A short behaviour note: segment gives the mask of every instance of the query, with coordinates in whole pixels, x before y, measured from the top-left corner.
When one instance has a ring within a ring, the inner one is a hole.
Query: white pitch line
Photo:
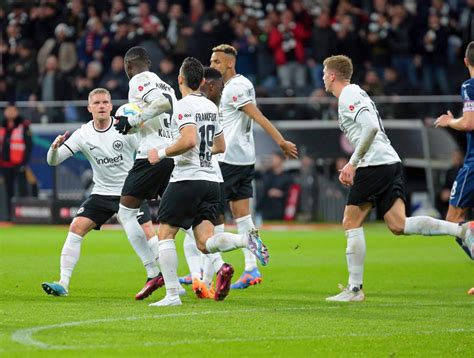
[[[98,319],[82,321],[60,323],[17,330],[11,336],[12,340],[23,345],[42,349],[53,350],[70,350],[110,348],[118,347],[125,348],[128,346],[104,345],[71,346],[63,345],[51,345],[33,338],[34,334],[39,332],[57,328],[71,327],[99,323],[106,323],[120,321],[133,321],[152,318],[157,319],[175,317],[188,317],[223,313],[227,314],[253,312],[301,311],[339,309],[348,306],[342,305],[331,305],[333,306],[309,307],[291,307],[271,309],[260,309],[220,310],[196,312],[176,313],[153,315],[122,317]],[[343,337],[388,337],[403,334],[403,332],[399,332],[381,334],[351,333],[338,335],[296,336],[288,336],[256,337],[250,338],[246,337],[224,338],[189,340],[185,340],[161,342],[146,342],[141,345],[148,346],[174,346],[206,342],[213,343],[223,343],[278,340],[312,340]],[[459,328],[413,332],[407,332],[407,334],[424,335],[458,333],[463,332],[467,333],[474,332],[474,327],[472,328]],[[372,308],[381,308],[399,306],[399,304],[380,304],[369,306]],[[350,308],[368,307],[365,305],[351,305]],[[416,306],[431,306],[434,304],[420,304]]]

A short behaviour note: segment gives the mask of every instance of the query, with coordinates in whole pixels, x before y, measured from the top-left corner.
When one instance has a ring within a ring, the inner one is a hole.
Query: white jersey
[[[343,88],[338,101],[339,126],[353,146],[356,147],[359,142],[361,131],[361,125],[357,121],[358,115],[364,111],[368,111],[373,116],[378,119],[380,129],[374,139],[370,147],[363,158],[362,157],[357,167],[378,166],[376,165],[392,164],[401,161],[398,155],[390,143],[390,141],[384,131],[382,121],[374,103],[365,91],[355,84],[351,84]]]
[[[249,103],[256,104],[255,91],[252,83],[244,76],[237,74],[225,83],[221,98],[219,109],[222,116],[222,125],[227,145],[225,153],[218,156],[218,161],[234,165],[249,165],[254,164],[256,160],[253,130],[253,120],[239,109]]]
[[[95,129],[93,120],[83,125],[72,134],[58,149],[58,154],[60,161],[64,160],[78,152],[82,152],[92,166],[94,186],[91,194],[120,196],[125,179],[134,162],[134,155],[138,145],[138,141],[136,135],[123,135],[116,131],[112,126],[113,121],[111,118],[109,127],[104,130]]]
[[[137,154],[137,159],[146,159],[148,154],[148,150],[154,148],[160,149],[168,146],[172,142],[171,119],[173,108],[176,105],[177,101],[173,88],[163,81],[153,72],[145,71],[132,77],[129,83],[129,91],[128,98],[129,102],[134,104],[143,110],[160,94],[164,95],[171,103],[171,110],[161,114],[156,117],[146,121],[138,133],[140,142]]]
[[[219,182],[219,178],[215,167],[218,163],[212,160],[212,155],[211,150],[215,136],[224,135],[218,117],[218,110],[215,104],[201,94],[192,93],[179,100],[174,112],[172,120],[174,141],[178,140],[181,135],[179,132],[183,127],[191,125],[196,126],[197,134],[197,143],[195,147],[185,153],[175,157],[174,156],[175,166],[169,182],[174,182],[188,180],[203,180]]]

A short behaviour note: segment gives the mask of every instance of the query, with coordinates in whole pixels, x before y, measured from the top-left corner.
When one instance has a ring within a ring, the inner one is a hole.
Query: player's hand
[[[298,150],[295,144],[289,141],[284,140],[280,145],[279,145],[286,158],[294,158],[294,159],[298,158]]]
[[[154,165],[158,163],[160,159],[159,157],[158,150],[155,148],[148,150],[148,160],[151,165]]]
[[[52,149],[55,150],[56,150],[62,145],[69,135],[69,131],[68,130],[62,135],[58,135],[54,141],[53,142],[51,146]]]
[[[115,116],[115,121],[114,126],[117,131],[122,134],[125,135],[132,129],[132,127],[129,122],[128,117],[124,116],[117,116],[116,118]]]
[[[449,123],[454,117],[450,111],[448,109],[447,114],[444,114],[438,117],[434,123],[434,124],[436,128],[441,127],[449,127]]]
[[[340,172],[339,179],[339,180],[343,185],[348,186],[352,186],[354,182],[354,178],[356,170],[356,169],[351,163],[347,163]]]

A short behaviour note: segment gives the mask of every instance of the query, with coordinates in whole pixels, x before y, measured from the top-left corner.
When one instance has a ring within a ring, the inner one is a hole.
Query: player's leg
[[[328,298],[325,300],[336,302],[363,301],[365,296],[362,290],[363,280],[364,265],[366,250],[366,246],[364,233],[362,225],[365,219],[370,212],[372,207],[371,202],[359,205],[346,205],[343,220],[343,227],[345,231],[345,235],[347,240],[346,253],[346,258],[349,274],[348,287],[340,286],[342,291],[337,295]]]
[[[62,249],[60,263],[60,278],[59,282],[45,282],[41,285],[46,293],[57,296],[67,296],[68,294],[70,279],[77,263],[79,259],[83,237],[90,231],[96,227],[96,223],[87,217],[76,216],[73,220],[69,227],[69,231]]]
[[[179,229],[178,227],[172,226],[162,222],[159,227],[158,236],[160,238],[159,245],[159,251],[160,261],[166,289],[166,296],[161,300],[148,306],[173,306],[182,304],[179,295],[180,286],[177,273],[178,265],[178,260],[174,238]]]
[[[467,212],[468,212],[469,208],[462,208],[449,205],[449,206],[446,218],[447,221],[457,223],[461,223],[465,221]],[[465,244],[465,240],[464,239],[460,237],[456,237],[455,240],[456,242],[461,248],[468,256],[469,258],[474,259],[469,249]]]

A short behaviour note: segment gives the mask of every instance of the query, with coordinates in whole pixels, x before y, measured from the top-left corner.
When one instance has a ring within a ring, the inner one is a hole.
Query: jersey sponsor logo
[[[118,151],[122,150],[123,149],[123,145],[122,141],[118,140],[117,140],[113,142],[113,148]]]
[[[182,114],[178,114],[178,120],[182,120],[183,119],[183,115]]]
[[[349,110],[352,111],[355,109],[355,106],[351,104],[350,106],[349,104]]]
[[[140,85],[139,87],[138,85],[138,90],[141,91],[145,90],[144,89],[144,87]]]
[[[238,97],[237,96],[233,96],[232,98],[235,103],[238,99]]]
[[[148,82],[144,84],[143,83],[143,87],[146,87],[150,85],[151,83],[152,82]]]
[[[123,161],[123,157],[121,153],[120,155],[117,156],[112,158],[112,157],[99,158],[95,158],[98,165],[115,164],[120,162]]]

